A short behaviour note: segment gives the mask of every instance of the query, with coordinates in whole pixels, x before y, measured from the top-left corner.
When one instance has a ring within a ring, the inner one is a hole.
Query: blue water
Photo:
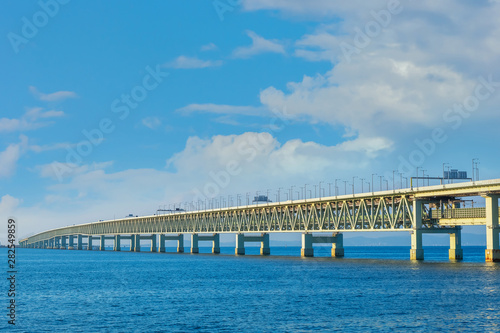
[[[410,262],[407,247],[346,247],[344,259],[328,258],[329,248],[315,247],[315,258],[299,258],[300,249],[295,247],[282,248],[272,247],[272,256],[266,257],[252,255],[234,256],[234,248],[223,248],[221,255],[203,254],[176,254],[18,249],[17,310],[16,332],[298,332],[325,331],[380,332],[399,331],[427,332],[431,331],[498,332],[500,328],[500,264],[484,263],[484,248],[468,247],[464,249],[465,262],[448,262],[446,248],[426,248],[424,262]],[[1,314],[0,330],[9,328],[6,315]],[[0,297],[5,314],[7,283]],[[247,248],[247,254],[258,253],[259,248]],[[6,249],[1,249],[0,253],[6,258]],[[1,269],[7,270],[4,262]]]

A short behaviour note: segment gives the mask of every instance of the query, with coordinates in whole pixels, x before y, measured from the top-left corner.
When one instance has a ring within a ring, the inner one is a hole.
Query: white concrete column
[[[261,243],[260,255],[270,255],[270,247],[269,234],[267,233],[263,233],[262,236],[263,237],[263,241]]]
[[[215,254],[219,254],[220,252],[220,235],[216,233],[217,234],[213,234],[214,239],[213,242],[212,253]]]
[[[179,234],[178,243],[177,252],[180,253],[184,253],[184,234]]]
[[[115,235],[114,240],[114,245],[113,243],[114,247],[113,250],[116,251],[121,251],[121,236],[119,235]]]
[[[164,234],[160,234],[159,237],[159,245],[158,252],[165,252],[165,236]]]
[[[105,251],[105,235],[101,235],[100,238],[100,245],[99,250],[101,251]]]
[[[314,256],[313,243],[313,235],[308,233],[303,233],[302,236],[302,241],[301,256],[304,257],[312,257]]]
[[[192,234],[191,235],[191,253],[199,253],[199,249],[198,234],[194,233]]]
[[[245,255],[244,238],[244,234],[239,233],[237,234],[236,235],[236,241],[235,254],[238,255]]]
[[[415,199],[413,203],[413,216],[414,224],[411,236],[411,241],[410,260],[424,260],[424,251],[422,245],[422,201]]]
[[[335,238],[335,242],[332,243],[332,247],[331,254],[332,257],[344,257],[343,238],[343,234],[341,233],[337,233],[332,236]]]
[[[458,230],[454,233],[450,233],[450,240],[449,259],[452,260],[462,260],[463,258],[463,250],[461,247],[461,229],[456,229]]]
[[[83,236],[79,234],[78,236],[77,234],[77,250],[82,250],[83,248]]]
[[[498,203],[499,195],[488,195],[484,196],[486,204],[486,241],[487,245],[485,253],[485,257],[486,261],[491,262],[500,262],[499,232],[500,234],[499,221],[499,210]]]

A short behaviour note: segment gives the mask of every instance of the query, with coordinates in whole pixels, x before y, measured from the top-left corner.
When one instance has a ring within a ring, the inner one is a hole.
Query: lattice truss
[[[149,234],[156,233],[227,233],[250,232],[310,232],[390,230],[410,230],[414,227],[413,214],[413,201],[404,196],[392,196],[325,201],[305,202],[276,205],[276,204],[205,211],[186,212],[174,214],[151,216],[100,222],[62,228],[45,232],[29,238],[29,243],[60,236],[73,235]],[[437,222],[428,218],[428,209],[424,204],[423,217],[424,227],[435,227]]]

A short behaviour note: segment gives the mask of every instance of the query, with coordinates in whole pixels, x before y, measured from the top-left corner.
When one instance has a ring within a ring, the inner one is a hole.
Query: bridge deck
[[[415,228],[413,209],[414,200],[435,203],[442,199],[492,194],[500,194],[500,179],[491,180],[384,191],[339,196],[261,204],[225,208],[183,212],[173,214],[136,217],[96,222],[48,230],[22,240],[28,244],[56,237],[72,235],[92,235],[194,233],[227,233],[298,232],[348,232],[371,231],[409,231]],[[486,224],[484,207],[472,209],[457,209],[441,211],[437,210],[429,210],[423,214],[423,228],[440,228],[451,225]]]

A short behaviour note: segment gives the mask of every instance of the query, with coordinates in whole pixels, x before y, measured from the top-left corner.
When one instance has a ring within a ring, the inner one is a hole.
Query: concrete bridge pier
[[[199,249],[198,236],[199,238],[198,234],[193,233],[192,235],[191,233],[191,252],[192,254],[199,253]]]
[[[119,235],[115,235],[114,238],[113,250],[116,251],[121,251],[121,243],[120,245],[121,236]]]
[[[499,220],[499,208],[498,202],[500,195],[482,195],[485,199],[486,207],[486,233],[487,241],[486,239],[487,246],[485,252],[485,260],[488,262],[500,262],[500,254],[499,237],[500,233]]]
[[[245,245],[244,247],[245,242],[261,242],[260,255],[270,255],[269,234],[263,233],[259,236],[246,236],[242,233],[238,233],[236,236],[236,240],[235,255],[245,255]]]
[[[332,236],[314,236],[310,233],[302,233],[302,240],[301,257],[313,257],[314,253],[313,244],[316,243],[332,243],[331,256],[334,257],[344,257],[343,238],[343,234],[339,233],[333,233]]]
[[[220,238],[219,234],[214,233],[212,236],[204,235],[192,234],[191,237],[191,253],[199,253],[199,242],[202,241],[211,241],[212,243],[212,253],[216,254],[220,253]]]
[[[121,241],[124,240],[130,240],[130,251],[133,252],[135,247],[135,235],[123,236],[125,235],[116,235],[115,237],[114,250],[116,251],[120,251],[121,249]]]
[[[54,248],[56,249],[60,249],[61,247],[61,237],[55,237],[54,240],[55,243]]]
[[[141,236],[141,239],[149,239],[151,241],[151,245],[150,250],[152,252],[157,252],[157,234],[151,234],[151,236]]]
[[[461,247],[461,229],[459,228],[455,228],[457,229],[454,233],[450,233],[450,240],[449,259],[452,260],[462,260],[463,258],[463,250]]]
[[[88,237],[87,248],[87,250],[93,250],[93,238],[90,234]]]
[[[100,238],[100,243],[99,250],[101,251],[105,251],[105,241],[106,239],[105,235],[101,235]]]
[[[141,251],[141,247],[140,243],[141,238],[140,234],[137,234],[133,235],[135,247],[134,245],[134,252],[139,252]]]
[[[77,250],[82,250],[83,248],[83,236],[81,235],[77,235]]]
[[[74,240],[75,236],[73,235],[69,235],[68,238],[69,243],[68,246],[68,250],[74,250]]]
[[[62,236],[61,239],[61,244],[60,249],[65,249],[63,250],[67,249],[67,236]]]
[[[179,253],[183,253],[184,251],[184,238],[183,234],[179,234],[176,236],[169,236],[162,234],[160,234],[159,243],[159,252],[165,252],[165,241],[172,240],[178,241],[177,242],[177,252]]]
[[[410,260],[424,260],[424,252],[422,244],[422,206],[423,202],[420,200],[414,200],[413,205],[413,216],[414,224],[413,229],[411,235],[411,241]]]

